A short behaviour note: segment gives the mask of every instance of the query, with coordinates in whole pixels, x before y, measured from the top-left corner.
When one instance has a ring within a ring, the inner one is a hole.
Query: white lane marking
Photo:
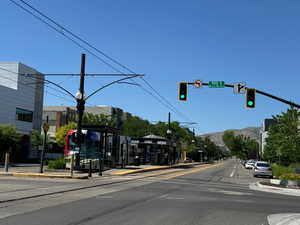
[[[164,195],[159,196],[159,199],[176,200],[183,200],[184,198],[183,197],[169,196],[168,194],[164,194]]]
[[[230,175],[230,177],[233,177],[235,173],[236,170],[234,169]]]
[[[270,225],[299,225],[300,223],[300,214],[294,213],[283,213],[281,214],[273,214],[268,216],[267,218]]]
[[[165,199],[172,200],[183,200],[185,198],[179,197],[168,197]]]
[[[100,195],[95,198],[99,199],[97,198],[106,199],[110,199],[114,197],[112,196],[102,196]]]
[[[208,188],[207,190],[211,192],[216,192],[225,194],[230,195],[252,195],[251,193],[243,192],[233,191],[229,191],[220,189],[212,188]]]
[[[237,164],[235,164],[234,168],[231,174],[230,175],[231,179],[233,177],[235,173],[237,168]]]
[[[220,190],[217,192],[223,193],[229,195],[253,195],[250,193],[242,192],[232,191]]]

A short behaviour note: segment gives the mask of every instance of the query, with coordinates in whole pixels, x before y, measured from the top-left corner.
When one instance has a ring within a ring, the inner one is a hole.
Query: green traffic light
[[[253,106],[254,102],[253,104],[253,101],[248,101],[248,105],[251,106]]]
[[[183,95],[180,95],[180,98],[183,99],[185,98],[185,95],[181,94]]]

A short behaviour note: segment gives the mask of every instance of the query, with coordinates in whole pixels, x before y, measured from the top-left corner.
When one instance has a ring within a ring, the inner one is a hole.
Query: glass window
[[[31,111],[19,108],[16,108],[16,119],[20,121],[31,122],[33,121],[33,112]]]
[[[270,167],[270,165],[265,163],[257,163],[257,167]]]

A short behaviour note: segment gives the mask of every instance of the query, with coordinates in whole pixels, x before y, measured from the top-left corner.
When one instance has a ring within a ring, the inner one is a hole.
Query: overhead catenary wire
[[[15,74],[25,77],[34,81],[35,82],[40,82],[42,83],[47,87],[54,90],[59,92],[69,97],[72,97],[58,89],[52,88],[54,87],[49,86],[46,84],[45,83],[45,82],[49,82],[49,81],[41,77],[32,77],[31,75],[29,76],[26,74],[15,72],[2,67],[0,67],[0,70]],[[32,83],[28,84],[25,83],[24,85],[32,85]],[[17,80],[13,80],[14,82],[18,82]],[[56,84],[53,82],[49,83],[52,84]],[[38,81],[34,80],[37,79]],[[34,82],[33,84],[35,84]]]
[[[3,76],[3,74],[0,75],[0,76],[5,79],[8,80],[12,81],[13,82],[18,82],[18,84],[24,87],[28,87],[34,89],[36,88],[32,86],[33,84],[34,83],[28,84],[24,83],[17,80],[13,79],[9,77]],[[49,91],[45,90],[46,93],[51,95],[60,99],[63,99],[67,101],[68,102],[70,102],[70,99],[68,99],[62,96],[60,96]],[[42,90],[39,90],[38,88],[38,93],[41,94]],[[46,87],[54,89],[51,87],[47,86]],[[53,90],[57,91],[56,89]],[[69,97],[71,96],[66,95]]]
[[[137,73],[128,67],[108,55],[94,46],[84,39],[80,37],[68,29],[61,25],[53,19],[43,13],[39,10],[34,7],[25,1],[24,0],[20,0],[20,1],[39,14],[50,21],[57,26],[68,33],[72,36],[79,40],[94,50],[110,60],[119,66],[133,74],[137,74]],[[156,90],[145,78],[141,77],[142,80],[164,101],[170,106],[175,110],[173,111],[179,112],[173,105]],[[178,113],[182,115],[184,114],[180,113]],[[120,72],[119,69],[118,72]],[[14,0],[10,0],[12,1]]]
[[[64,33],[65,32],[69,34],[86,45],[105,57],[124,69],[132,73],[136,74],[135,72],[128,67],[120,63],[120,62],[109,56],[91,44],[87,41],[75,34],[68,29],[61,25],[53,19],[43,13],[25,1],[24,0],[20,0],[20,1],[32,10],[34,11],[61,29],[62,30],[60,30],[27,9],[15,1],[13,0],[8,0],[10,1],[30,14],[57,32],[58,32],[71,41],[79,47],[83,49],[89,53],[114,70],[120,73],[124,74],[122,71],[113,66],[109,63],[108,63],[100,57],[92,52],[82,45],[80,44],[72,38],[71,38]],[[139,87],[153,97],[163,105],[169,109],[173,112],[190,121],[191,121],[189,118],[179,111],[165,98],[148,82],[143,78],[141,78],[145,84],[159,96],[160,97],[157,97],[152,93],[145,88],[143,88],[140,84]]]

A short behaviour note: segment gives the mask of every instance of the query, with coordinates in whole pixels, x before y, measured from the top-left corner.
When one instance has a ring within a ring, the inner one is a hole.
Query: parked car
[[[240,160],[240,163],[244,166],[245,166],[246,160]]]
[[[253,169],[255,164],[255,160],[248,160],[245,165],[245,168],[248,169]]]
[[[270,165],[266,162],[262,161],[259,161],[255,163],[253,171],[253,176],[255,177],[262,176],[266,176],[272,178],[273,176],[272,169]]]

